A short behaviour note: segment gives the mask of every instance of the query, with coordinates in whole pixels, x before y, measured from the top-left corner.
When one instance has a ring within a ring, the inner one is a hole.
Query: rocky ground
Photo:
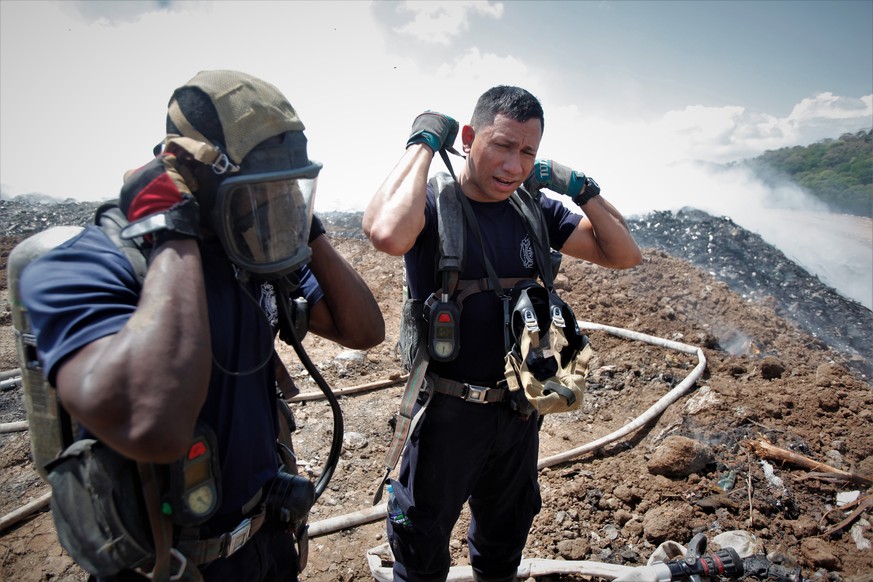
[[[687,210],[677,215],[663,213],[629,221],[644,250],[644,264],[628,271],[610,271],[565,257],[560,280],[563,295],[581,320],[623,328],[701,348],[707,366],[695,383],[663,412],[627,436],[542,469],[540,478],[544,507],[534,522],[524,554],[528,558],[593,561],[629,565],[644,564],[658,543],[669,539],[685,544],[699,532],[711,541],[722,533],[739,530],[773,563],[809,579],[858,582],[873,579],[871,480],[873,474],[873,392],[870,381],[873,358],[873,313],[822,285],[772,247],[727,220]],[[587,444],[626,426],[684,380],[698,364],[698,356],[593,330],[588,332],[595,350],[584,408],[576,412],[546,417],[541,434],[541,460]],[[385,343],[364,353],[345,350],[310,335],[305,342],[307,353],[335,390],[398,377],[401,371],[395,348],[401,295],[401,260],[376,253],[360,236],[355,216],[333,214],[326,219],[335,245],[364,276],[383,308],[389,333]],[[330,518],[369,508],[391,434],[389,420],[398,407],[404,386],[399,383],[340,397],[345,426],[343,453],[331,483],[314,508],[310,520],[318,528]],[[85,576],[58,545],[49,513],[41,512],[0,531],[0,581],[85,580]],[[17,368],[6,288],[6,256],[20,237],[56,223],[79,224],[90,219],[93,204],[38,205],[0,202],[0,372]],[[315,581],[370,580],[365,552],[385,542],[384,523],[378,521],[321,534],[312,540],[308,567],[300,579]],[[26,431],[0,435],[0,517],[49,491],[32,467]],[[320,399],[292,403],[299,429],[294,439],[306,473],[313,478],[320,472],[329,447],[332,423],[328,405]],[[24,420],[21,388],[0,392],[0,424]],[[280,351],[304,393],[318,393],[290,347]],[[451,547],[456,565],[466,564],[465,514],[456,528]],[[795,456],[785,461],[761,449],[765,441]],[[537,576],[540,581],[577,580],[581,575]],[[856,497],[867,508],[853,514],[859,503],[837,506]]]

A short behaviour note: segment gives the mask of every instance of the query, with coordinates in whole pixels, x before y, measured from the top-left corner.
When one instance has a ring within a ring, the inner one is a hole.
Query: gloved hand
[[[175,156],[168,154],[161,154],[142,167],[127,174],[119,196],[119,206],[131,223],[121,231],[122,238],[131,238],[147,236],[154,239],[155,246],[175,238],[201,238],[199,227],[200,215],[198,204],[181,173]]]
[[[566,166],[547,159],[536,160],[529,178],[525,182],[525,186],[529,188],[547,188],[557,193],[568,195],[577,205],[581,206],[600,193],[599,185],[593,179],[578,171],[573,170]]]
[[[424,143],[435,153],[444,148],[451,148],[457,135],[459,128],[458,122],[451,117],[432,111],[427,111],[417,116],[413,124],[411,133],[406,145],[408,147],[413,144]]]

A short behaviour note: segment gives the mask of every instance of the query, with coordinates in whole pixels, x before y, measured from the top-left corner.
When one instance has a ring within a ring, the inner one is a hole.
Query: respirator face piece
[[[311,252],[308,245],[308,239],[313,210],[319,164],[313,163],[308,167],[285,171],[234,176],[223,181],[216,194],[212,224],[229,259],[239,268],[252,274],[268,278],[284,276],[309,261]]]

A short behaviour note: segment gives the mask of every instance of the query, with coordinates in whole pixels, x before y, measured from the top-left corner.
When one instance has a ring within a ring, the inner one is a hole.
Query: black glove
[[[199,226],[200,217],[199,206],[180,172],[175,156],[168,154],[161,154],[142,167],[127,174],[119,196],[119,206],[131,223],[121,231],[121,237],[125,239],[144,237],[158,245],[168,240],[180,238],[201,238]]]
[[[413,123],[411,133],[406,145],[408,147],[413,144],[424,143],[435,153],[444,148],[451,148],[459,130],[459,123],[450,117],[433,111],[426,111],[418,116]]]
[[[308,243],[310,244],[319,236],[326,233],[326,231],[321,220],[313,213],[309,232]]]
[[[536,161],[529,177],[525,182],[525,186],[531,189],[547,188],[557,193],[567,195],[580,207],[592,198],[600,194],[600,188],[594,180],[583,173],[547,159]]]

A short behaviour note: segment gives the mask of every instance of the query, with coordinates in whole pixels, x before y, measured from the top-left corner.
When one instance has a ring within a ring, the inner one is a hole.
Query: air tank
[[[72,440],[73,428],[70,418],[61,408],[55,388],[45,379],[42,367],[37,355],[36,344],[27,310],[23,303],[19,280],[23,269],[33,260],[82,231],[82,227],[60,226],[51,228],[33,235],[17,244],[8,256],[7,267],[8,292],[12,315],[18,361],[20,366],[24,397],[33,461],[41,477],[46,478],[45,465],[54,459]]]

